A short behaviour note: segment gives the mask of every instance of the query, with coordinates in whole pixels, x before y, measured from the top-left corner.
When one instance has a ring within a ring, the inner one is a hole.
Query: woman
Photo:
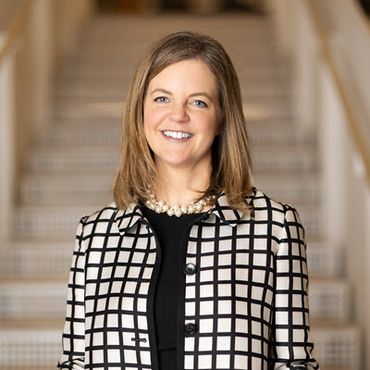
[[[161,39],[148,52],[138,68],[130,87],[123,124],[120,163],[113,189],[114,202],[94,214],[81,218],[77,231],[76,242],[70,277],[66,320],[63,337],[63,354],[57,367],[72,369],[151,369],[155,370],[196,369],[246,369],[251,370],[274,369],[319,369],[312,355],[313,344],[310,340],[307,293],[308,281],[303,227],[296,210],[289,205],[275,201],[253,186],[251,170],[252,164],[244,121],[239,83],[230,58],[218,42],[207,36],[189,32],[178,32]]]

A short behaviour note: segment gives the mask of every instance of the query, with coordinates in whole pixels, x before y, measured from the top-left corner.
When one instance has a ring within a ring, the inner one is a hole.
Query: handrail
[[[368,186],[370,186],[370,154],[364,136],[361,132],[360,125],[356,116],[355,110],[341,78],[334,58],[330,49],[328,38],[320,19],[316,5],[314,4],[314,0],[306,0],[309,9],[312,16],[313,21],[321,42],[323,56],[325,59],[330,70],[340,98],[342,103],[352,137],[364,164],[365,170],[365,176]]]
[[[18,9],[11,23],[8,31],[6,37],[5,41],[0,49],[0,65],[2,64],[7,54],[11,51],[23,30],[29,17],[33,4],[33,0],[23,0]]]

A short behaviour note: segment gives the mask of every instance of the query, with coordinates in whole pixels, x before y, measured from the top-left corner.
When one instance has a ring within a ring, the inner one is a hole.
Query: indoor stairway
[[[46,140],[35,145],[19,186],[20,202],[16,209],[12,240],[6,249],[1,251],[0,266],[0,369],[54,369],[61,352],[61,340],[66,304],[67,280],[74,242],[74,235],[79,218],[100,208],[111,201],[110,189],[118,159],[120,120],[128,84],[137,62],[150,42],[171,31],[191,29],[207,33],[219,39],[231,55],[239,75],[252,144],[257,187],[274,198],[291,204],[298,209],[306,230],[310,277],[310,302],[312,335],[315,342],[315,354],[323,369],[359,370],[360,340],[358,328],[351,324],[351,289],[343,273],[343,247],[328,244],[322,237],[323,221],[320,217],[320,175],[315,138],[301,132],[295,124],[292,103],[292,74],[287,61],[279,55],[274,39],[274,31],[270,20],[262,16],[227,14],[210,17],[192,17],[180,15],[142,16],[98,16],[85,28],[74,56],[67,60],[59,74],[51,127]]]

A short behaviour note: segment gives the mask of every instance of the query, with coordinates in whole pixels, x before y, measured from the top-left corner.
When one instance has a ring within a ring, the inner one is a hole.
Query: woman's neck
[[[208,188],[211,175],[211,166],[199,166],[192,168],[178,168],[160,165],[157,168],[159,182],[152,187],[157,200],[162,200],[167,204],[171,206],[174,205],[187,205],[198,199],[201,195],[200,191],[204,191]]]

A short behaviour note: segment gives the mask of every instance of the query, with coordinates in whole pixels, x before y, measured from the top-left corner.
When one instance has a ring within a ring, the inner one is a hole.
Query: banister
[[[321,44],[321,48],[322,54],[328,66],[331,73],[347,119],[347,123],[357,149],[364,165],[366,181],[368,186],[370,186],[370,154],[368,146],[365,139],[365,135],[361,131],[360,124],[355,112],[351,99],[345,87],[345,85],[341,77],[334,57],[331,51],[327,33],[320,19],[319,13],[315,4],[314,0],[306,0],[312,17],[313,23],[319,37]]]
[[[0,49],[0,65],[2,64],[7,55],[11,52],[13,48],[16,44],[29,18],[31,13],[34,0],[23,0],[19,6],[6,34],[5,40],[2,45]]]

